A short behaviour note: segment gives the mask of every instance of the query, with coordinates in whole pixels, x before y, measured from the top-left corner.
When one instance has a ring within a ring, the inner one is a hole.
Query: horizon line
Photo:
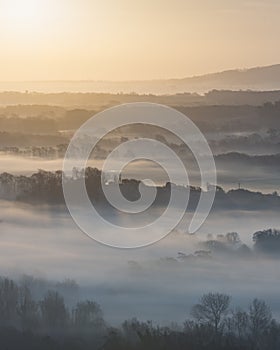
[[[24,79],[22,80],[0,80],[0,83],[71,83],[84,82],[107,83],[124,83],[147,82],[155,82],[168,81],[179,80],[192,79],[210,76],[212,75],[221,74],[229,72],[243,73],[251,70],[273,68],[271,67],[280,66],[280,63],[273,63],[275,64],[253,66],[240,68],[230,68],[219,71],[212,71],[208,73],[197,74],[189,76],[184,76],[180,78],[164,78],[142,79],[128,79],[122,80],[92,79],[39,79],[33,80],[35,79],[29,80]]]

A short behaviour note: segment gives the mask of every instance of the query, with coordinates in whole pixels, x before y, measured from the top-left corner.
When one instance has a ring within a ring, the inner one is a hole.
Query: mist
[[[1,237],[0,258],[1,274],[19,278],[23,275],[31,275],[48,280],[60,281],[68,278],[75,279],[80,285],[80,299],[91,298],[101,304],[107,321],[117,324],[124,320],[135,316],[143,320],[151,319],[165,325],[172,320],[183,321],[188,315],[191,305],[196,301],[198,296],[207,291],[220,291],[234,296],[236,303],[246,305],[252,296],[268,299],[276,316],[280,315],[280,306],[277,302],[279,292],[278,281],[280,276],[275,259],[263,256],[234,258],[229,255],[217,254],[212,260],[181,261],[177,253],[191,254],[200,249],[208,234],[218,235],[233,231],[238,232],[243,243],[253,248],[252,235],[257,230],[278,226],[279,222],[278,212],[269,211],[263,212],[227,212],[210,214],[204,226],[194,235],[185,234],[182,226],[157,243],[145,248],[122,250],[107,247],[91,239],[79,230],[68,213],[64,208],[45,205],[38,206],[0,201]]]

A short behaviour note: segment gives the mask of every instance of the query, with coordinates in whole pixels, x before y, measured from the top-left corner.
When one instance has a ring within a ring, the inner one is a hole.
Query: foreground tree
[[[227,314],[229,308],[231,297],[225,294],[215,293],[209,293],[202,296],[199,303],[193,306],[191,314],[199,323],[207,324],[213,328],[215,335],[217,335],[221,326],[222,326],[223,321]]]
[[[12,325],[16,324],[17,320],[18,293],[18,287],[14,281],[7,278],[1,278],[0,281],[0,324]]]
[[[95,302],[91,301],[86,301],[82,302],[79,302],[74,310],[74,323],[77,328],[80,329],[87,331],[91,331],[95,329],[99,329],[103,327],[104,327],[105,323],[103,318],[103,314],[100,305]]]
[[[64,298],[56,291],[49,291],[42,301],[40,303],[40,307],[43,324],[49,329],[56,330],[60,331],[61,329],[65,328],[68,322],[69,318],[69,314],[64,302]]]
[[[237,309],[237,310],[233,312],[231,320],[232,320],[232,324],[234,333],[235,333],[239,340],[240,341],[248,336],[249,330],[249,316],[247,312],[243,310],[239,309]]]
[[[18,307],[17,309],[21,324],[22,329],[25,330],[34,330],[38,328],[39,320],[38,309],[38,305],[33,299],[30,291],[28,287],[27,286],[23,286],[19,288],[18,303]]]
[[[249,322],[251,334],[252,341],[256,349],[263,349],[263,343],[262,345],[264,339],[268,333],[271,326],[272,320],[272,314],[270,309],[268,305],[262,300],[254,299],[249,308]]]

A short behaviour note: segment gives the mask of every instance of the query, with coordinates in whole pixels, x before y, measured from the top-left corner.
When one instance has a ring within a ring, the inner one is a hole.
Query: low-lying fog
[[[74,278],[81,286],[81,298],[90,297],[100,303],[108,321],[115,323],[134,316],[144,320],[149,319],[169,324],[171,320],[184,321],[192,304],[196,302],[199,296],[208,291],[225,292],[233,296],[236,304],[245,306],[254,297],[264,298],[269,302],[276,316],[280,316],[279,287],[280,271],[278,267],[278,261],[262,258],[247,259],[220,257],[216,259],[198,262],[172,261],[162,260],[167,257],[177,258],[178,252],[191,253],[199,249],[199,241],[205,240],[207,234],[222,234],[234,231],[238,232],[242,241],[252,247],[252,235],[255,231],[272,227],[279,227],[279,212],[217,212],[211,214],[201,229],[193,236],[184,235],[184,227],[155,244],[145,248],[128,250],[121,250],[104,246],[90,239],[76,227],[69,214],[63,208],[46,206],[35,206],[11,202],[0,201],[0,273],[9,277],[29,274],[49,279],[62,280],[66,278]]]

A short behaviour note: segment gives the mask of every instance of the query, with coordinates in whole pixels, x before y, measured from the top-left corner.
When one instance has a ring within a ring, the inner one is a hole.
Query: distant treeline
[[[219,149],[235,147],[243,149],[250,145],[252,150],[258,151],[258,147],[264,151],[268,149],[278,151],[278,153],[270,154],[253,155],[240,152],[216,153],[214,157],[218,174],[225,168],[229,169],[238,167],[255,167],[256,171],[267,169],[268,170],[278,170],[280,166],[280,133],[277,137],[277,140],[279,136],[279,142],[266,142],[266,140],[255,135],[256,142],[252,142],[253,140],[249,137],[233,137],[217,142],[209,142],[212,149],[218,151]],[[69,143],[65,143],[52,146],[30,146],[18,147],[13,145],[9,146],[2,146],[0,141],[0,154],[19,157],[47,159],[63,159]],[[98,145],[94,149],[91,158],[104,160],[119,144],[120,146],[122,140],[127,141],[125,137],[111,140],[109,145],[107,141],[106,148]],[[185,161],[195,169],[196,165],[193,158],[188,150],[181,145],[171,144],[167,142],[164,138],[156,135],[155,139],[159,139],[170,147],[180,158],[183,162]],[[36,138],[39,144],[44,144],[45,137],[30,135],[24,135],[23,142],[33,142]],[[11,141],[17,142],[20,137],[16,134],[12,134]],[[54,142],[58,140],[56,136],[51,137]],[[1,132],[0,137],[4,134]]]
[[[54,289],[44,289],[40,298],[33,292],[42,281],[31,278],[23,279],[18,283],[8,278],[0,278],[0,339],[1,349],[10,350],[40,350],[90,350],[123,350],[127,349],[136,350],[188,350],[238,350],[242,349],[263,350],[278,350],[280,346],[280,324],[274,319],[270,308],[265,301],[258,299],[253,299],[247,309],[235,308],[231,306],[231,295],[214,292],[205,293],[192,308],[184,311],[191,316],[182,324],[175,323],[170,320],[170,326],[158,326],[151,321],[143,322],[136,319],[125,320],[119,327],[113,327],[104,321],[102,310],[99,304],[91,300],[75,300],[71,308],[65,301],[64,295],[72,291],[74,286],[78,288],[75,282],[58,284]],[[62,285],[65,289],[63,294],[61,290]]]
[[[21,175],[17,176],[7,173],[0,174],[0,198],[4,199],[17,200],[31,202],[37,202],[59,204],[64,204],[64,199],[62,186],[63,172],[59,171],[53,172],[41,170],[30,176]],[[222,210],[279,210],[280,206],[280,196],[275,192],[271,194],[265,194],[258,192],[254,192],[244,189],[231,190],[226,192],[220,187],[216,187],[216,193],[213,209]],[[85,182],[88,194],[92,201],[109,205],[103,192],[101,181],[101,171],[95,168],[88,167],[84,170],[73,169],[73,173],[71,177],[65,177],[65,184],[71,189],[77,181],[81,182]],[[198,203],[202,189],[198,187],[185,187],[167,182],[165,186],[156,186],[157,192],[156,198],[153,204],[155,207],[159,205],[167,205],[169,201],[171,188],[175,191],[186,192],[190,191],[190,196],[188,210],[194,210]],[[123,179],[121,183],[111,182],[105,186],[119,186],[123,195],[129,200],[134,201],[138,199],[140,195],[139,189],[140,181],[133,179]],[[215,189],[215,187],[209,185],[209,189],[205,193],[206,195]]]
[[[74,132],[68,133],[40,134],[34,134],[15,132],[0,132],[0,152],[7,153],[19,156],[31,156],[53,158],[64,157],[71,136]],[[216,155],[233,152],[238,153],[247,153],[255,155],[263,155],[264,158],[271,154],[280,153],[280,131],[273,128],[262,133],[252,133],[244,135],[239,135],[235,134],[229,135],[221,135],[222,137],[216,140],[209,138],[208,142],[214,154]],[[135,138],[136,131],[130,134],[124,132],[119,135],[109,135],[109,137],[103,138],[95,148],[94,153],[97,158],[102,159],[106,158],[111,152],[116,147],[121,143]],[[150,136],[148,131],[145,136],[167,144],[171,148],[182,158],[188,157],[190,152],[185,145],[167,140],[167,135],[163,133],[157,133]],[[56,152],[59,149],[64,152]],[[137,137],[142,137],[140,133]],[[236,155],[233,160],[237,159]],[[40,146],[42,149],[40,153]]]
[[[177,257],[165,257],[160,259],[160,264],[171,264],[174,266],[178,266],[182,263],[186,263],[193,267],[192,263],[204,263],[208,264],[218,258],[225,258],[229,261],[237,261],[240,259],[244,259],[248,261],[262,256],[267,258],[278,259],[280,258],[280,230],[274,229],[267,229],[265,230],[261,230],[253,233],[252,238],[253,247],[251,248],[242,242],[237,232],[229,232],[225,234],[208,234],[207,239],[199,242],[197,246],[199,250],[196,250],[194,253],[186,254],[182,251],[178,253]],[[137,261],[131,261],[131,267],[141,267]]]
[[[221,164],[227,164],[230,166],[234,167],[238,165],[239,166],[264,167],[275,168],[279,168],[280,166],[280,153],[276,154],[264,155],[250,155],[242,153],[235,152],[231,152],[229,153],[216,155],[215,157],[216,165],[218,166]]]
[[[82,109],[77,109],[69,110],[48,106],[26,106],[18,105],[20,106],[10,106],[0,108],[0,131],[12,132],[48,134],[57,132],[61,130],[77,129],[80,125],[94,115],[97,111]]]
[[[248,104],[236,105],[228,103],[207,105],[201,105],[189,106],[180,101],[169,103],[170,96],[161,97],[161,103],[172,106],[193,120],[200,129],[204,132],[227,132],[231,133],[236,132],[254,132],[280,128],[280,92],[276,102],[270,102],[264,101],[257,106]],[[30,133],[38,133],[45,134],[57,132],[63,130],[69,130],[76,129],[83,123],[98,112],[109,107],[106,103],[94,108],[90,106],[76,105],[79,106],[70,109],[52,106],[24,105],[20,105],[14,106],[0,107],[0,131]],[[150,98],[140,98],[135,97],[129,102],[136,102],[139,100],[148,102]],[[121,100],[112,104],[117,105],[125,102]]]
[[[160,95],[128,93],[65,93],[49,93],[27,92],[23,93],[19,92],[0,92],[0,104],[5,105],[28,104],[43,105],[66,106],[70,107],[77,106],[90,107],[111,106],[122,103],[141,102],[145,102],[160,103],[170,105],[192,106],[195,105],[247,105],[258,106],[268,102],[275,102],[280,100],[280,91],[251,91],[213,90],[204,94],[192,93],[184,93]]]
[[[60,144],[56,146],[38,146],[20,147],[10,146],[0,147],[0,154],[17,156],[18,157],[24,157],[31,158],[35,157],[43,159],[60,159],[64,158],[66,150],[67,150],[67,144]],[[39,143],[45,142],[41,139],[41,138],[40,139]],[[30,138],[27,139],[30,140]]]

